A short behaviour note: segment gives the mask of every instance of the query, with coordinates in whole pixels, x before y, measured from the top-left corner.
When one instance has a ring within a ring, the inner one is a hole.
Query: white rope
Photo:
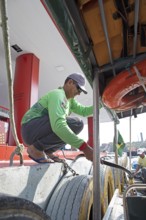
[[[146,93],[146,86],[145,85],[146,77],[142,77],[141,74],[136,66],[133,66],[133,68],[135,71],[140,82],[140,83]]]

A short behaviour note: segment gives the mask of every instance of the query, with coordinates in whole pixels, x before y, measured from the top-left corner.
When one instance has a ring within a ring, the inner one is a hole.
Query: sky
[[[131,117],[131,142],[140,141],[141,141],[141,134],[139,133],[142,133],[143,139],[145,142],[146,138],[146,113],[141,114],[137,115],[137,118]],[[106,143],[113,142],[114,132],[114,123],[112,122],[107,122],[105,123],[100,123],[100,146],[102,143]],[[120,124],[117,125],[117,128],[120,132],[124,140],[124,142],[130,142],[130,118],[128,117],[129,118],[120,119]],[[88,128],[85,124],[84,129],[79,135],[82,138],[86,141],[88,140]]]
[[[140,114],[142,115],[138,115],[137,118],[131,117],[131,140],[132,142],[137,141],[141,141],[141,133],[144,141],[145,139],[146,141],[146,130],[145,128],[146,114]],[[105,143],[112,142],[114,134],[114,123],[112,122],[106,122],[108,123],[104,123],[100,124],[100,141],[101,143]],[[120,132],[125,142],[130,142],[130,119],[129,117],[120,120],[120,124],[117,125],[117,128]]]

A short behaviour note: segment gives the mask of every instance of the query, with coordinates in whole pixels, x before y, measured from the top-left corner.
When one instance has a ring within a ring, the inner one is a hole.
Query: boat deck
[[[112,198],[112,199],[105,214],[105,215],[102,220],[126,220],[124,214],[124,209],[123,194],[121,194],[119,193],[119,189],[116,189],[113,197]],[[132,184],[142,184],[142,181],[134,179],[134,183]]]
[[[104,220],[124,220],[124,214],[123,203],[123,199],[122,195],[119,195],[119,191],[120,190],[116,189],[113,197],[110,203],[107,211],[103,219]]]

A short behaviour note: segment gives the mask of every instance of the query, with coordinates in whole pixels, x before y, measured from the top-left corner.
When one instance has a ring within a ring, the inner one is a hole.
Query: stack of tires
[[[86,160],[86,158],[79,158],[72,163],[72,168],[78,171],[79,175],[74,175],[70,172],[63,176],[53,190],[49,196],[45,206],[43,209],[37,205],[28,200],[15,197],[0,195],[0,219],[6,220],[12,220],[16,219],[23,220],[60,220],[88,220],[92,219],[93,197],[93,167],[91,162]],[[101,217],[103,218],[111,200],[113,196],[116,184],[116,169],[105,165],[100,165],[100,172],[101,190],[100,188],[101,210],[98,211],[101,212]],[[125,167],[126,165],[126,157],[122,158],[119,158],[119,164]],[[104,159],[114,163],[114,157],[110,156]],[[120,181],[124,181],[120,172],[120,178],[122,178]]]
[[[89,173],[85,175],[74,176],[70,175],[65,176],[55,189],[49,202],[46,211],[47,214],[49,214],[52,220],[88,220],[92,219],[93,197],[93,169],[94,168],[90,169]],[[113,173],[111,167],[105,166],[106,165],[101,165],[100,169],[101,189],[101,196],[100,194],[101,202],[101,210],[98,210],[101,212],[101,216],[103,217],[113,196],[115,187],[114,182],[114,178]]]

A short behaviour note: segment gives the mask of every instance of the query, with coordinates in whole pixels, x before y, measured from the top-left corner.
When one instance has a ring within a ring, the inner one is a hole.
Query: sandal
[[[29,155],[28,154],[29,158],[30,158],[34,161],[38,163],[44,163],[42,164],[50,163],[54,163],[54,161],[51,161],[53,160],[49,158],[47,157],[48,158],[44,157],[38,158],[37,159]],[[46,160],[47,160],[49,161],[45,161]],[[49,160],[49,159],[50,159],[50,160]]]

